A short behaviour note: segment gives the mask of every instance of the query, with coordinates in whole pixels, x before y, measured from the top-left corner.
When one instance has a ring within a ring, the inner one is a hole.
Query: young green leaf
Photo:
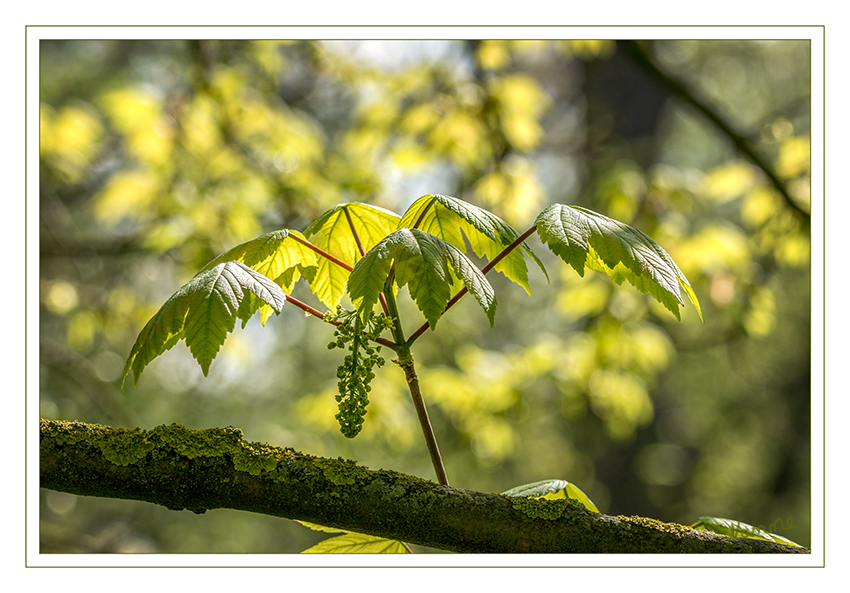
[[[361,256],[361,247],[365,253],[396,228],[400,217],[395,213],[372,205],[352,202],[336,206],[323,214],[304,231],[305,236],[316,246],[339,259],[353,266]],[[330,309],[335,309],[344,293],[349,271],[325,258],[319,258],[317,272],[310,284],[311,290]]]
[[[546,480],[538,482],[532,483],[517,487],[501,494],[508,496],[532,498],[555,499],[561,499],[566,498],[577,500],[589,510],[593,512],[599,512],[598,509],[585,493],[572,483],[562,480]]]
[[[399,228],[416,228],[436,236],[462,250],[466,249],[465,236],[477,257],[486,257],[491,261],[506,247],[519,237],[518,233],[509,225],[494,214],[454,197],[441,195],[427,195],[420,198],[410,206],[399,222]],[[546,269],[527,244],[523,242],[520,249],[514,249],[493,268],[521,286],[530,294],[527,269],[523,253],[529,255],[546,275]]]
[[[395,284],[400,288],[407,285],[411,296],[433,329],[445,309],[454,289],[462,282],[483,308],[492,327],[496,306],[496,301],[493,289],[479,269],[458,249],[444,240],[417,229],[402,228],[390,234],[369,251],[355,266],[348,280],[348,291],[362,318],[367,319],[379,295],[383,291],[393,265],[395,265]]]
[[[234,261],[242,262],[248,267],[273,280],[286,293],[291,293],[296,282],[303,276],[310,282],[316,274],[318,263],[317,254],[294,237],[304,238],[302,234],[293,230],[279,230],[265,234],[250,241],[240,244],[215,258],[204,267],[200,273],[207,271],[222,263]],[[261,304],[253,295],[249,295],[247,305],[253,314],[260,307],[262,325],[264,325],[274,308],[267,304]],[[245,317],[242,326],[248,321]]]
[[[679,287],[685,291],[702,319],[701,307],[687,279],[664,249],[644,233],[632,227],[581,207],[554,204],[540,213],[535,222],[540,239],[556,254],[583,276],[585,266],[606,273],[619,284],[626,280],[643,293],[651,295],[681,320],[678,305],[684,305]]]
[[[328,527],[297,520],[297,522],[315,531],[331,533],[340,533],[344,535],[325,540],[301,553],[412,553],[410,549],[402,542],[343,530],[343,529]]]
[[[229,332],[233,331],[236,317],[246,322],[256,310],[252,299],[254,295],[279,314],[286,301],[286,295],[277,283],[239,261],[226,261],[205,269],[172,295],[142,330],[133,347],[124,368],[123,379],[132,371],[136,386],[143,370],[153,359],[171,348],[180,340],[184,340],[206,376],[212,362]]]
[[[337,528],[324,526],[313,523],[308,522],[299,520],[294,520],[298,523],[312,530],[321,532],[334,533],[348,533],[343,529]]]
[[[771,541],[777,543],[799,547],[800,545],[788,539],[742,522],[722,518],[712,517],[701,517],[699,521],[692,525],[693,529],[710,531],[734,537],[743,537]]]
[[[348,532],[343,535],[327,539],[305,550],[300,553],[335,553],[382,554],[392,553],[403,554],[411,552],[402,542],[363,534]]]

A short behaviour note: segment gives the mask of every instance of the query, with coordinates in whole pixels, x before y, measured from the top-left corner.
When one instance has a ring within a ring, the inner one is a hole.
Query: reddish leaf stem
[[[342,267],[350,272],[354,269],[352,266],[342,261],[306,240],[301,238],[293,234],[288,235],[300,243],[311,249],[323,257]]]
[[[432,197],[431,201],[425,207],[415,222],[412,228],[418,228],[420,224],[423,220],[426,214],[436,200],[437,199]]]
[[[286,302],[291,304],[301,309],[305,312],[318,318],[324,320],[325,314],[293,297],[290,295],[286,294]],[[397,344],[384,338],[379,338],[374,341],[380,344],[388,347],[394,350],[398,348]],[[340,322],[336,321],[329,321],[328,323],[335,325],[340,325]]]
[[[344,205],[342,209],[345,215],[354,239],[356,243],[361,256],[361,257],[365,256],[365,251],[358,234],[355,229],[352,219],[347,207]],[[379,293],[379,299],[385,315],[389,316],[389,312],[386,300],[383,293]]]
[[[356,243],[361,256],[365,255],[365,251],[363,247],[359,237],[354,227],[353,221],[347,207],[343,206],[342,209],[345,215],[354,239]]]
[[[292,238],[329,260],[349,271],[353,270],[352,266],[342,261],[308,241],[293,234],[289,234]],[[324,314],[310,306],[287,294],[287,301],[300,308],[307,313],[324,320]],[[382,338],[378,338],[374,341],[395,350],[399,347],[397,344],[389,340]],[[358,237],[352,225],[352,231],[362,255],[363,249]],[[386,312],[386,303],[381,294],[381,300]],[[332,321],[331,323],[339,326],[339,322]],[[347,217],[349,216],[347,210],[343,209]],[[350,216],[348,220],[351,225],[352,222]]]

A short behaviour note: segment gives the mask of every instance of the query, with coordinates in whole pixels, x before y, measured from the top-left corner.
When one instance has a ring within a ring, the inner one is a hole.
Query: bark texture
[[[387,470],[372,471],[347,460],[321,458],[243,440],[241,431],[233,427],[191,430],[175,424],[147,430],[128,430],[74,422],[41,420],[40,459],[40,483],[43,488],[79,495],[138,500],[201,513],[209,509],[228,508],[293,519],[463,553],[807,553],[811,550],[759,540],[729,537],[640,517],[609,516],[590,512],[576,502],[521,499],[454,488]]]

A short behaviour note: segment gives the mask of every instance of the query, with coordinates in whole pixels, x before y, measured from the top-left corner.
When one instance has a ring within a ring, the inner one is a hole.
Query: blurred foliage
[[[374,378],[367,421],[356,440],[340,436],[335,418],[336,357],[325,348],[333,330],[292,310],[232,333],[206,380],[182,344],[152,364],[138,388],[119,391],[122,365],[139,331],[169,295],[216,255],[262,233],[281,228],[303,229],[323,211],[342,201],[363,201],[400,212],[426,192],[453,195],[490,209],[523,232],[543,208],[554,202],[579,204],[641,229],[663,245],[691,281],[707,322],[686,308],[681,324],[659,304],[596,273],[580,278],[532,238],[530,242],[549,269],[550,283],[534,269],[529,276],[532,298],[497,273],[491,276],[500,306],[492,331],[472,298],[463,299],[415,348],[421,384],[453,486],[492,492],[546,479],[570,480],[607,513],[641,515],[688,524],[708,514],[765,526],[790,517],[795,530],[778,534],[810,545],[810,239],[808,222],[712,124],[674,98],[612,41],[329,42],[295,41],[42,41],[40,234],[41,416],[135,428],[178,422],[192,428],[238,425],[248,438],[431,478],[433,472],[401,374],[389,365]],[[643,43],[656,65],[711,105],[765,159],[799,208],[809,211],[810,50],[807,41],[674,41]],[[41,548],[45,552],[274,553],[302,551],[323,537],[293,522],[223,510],[196,516],[140,503],[86,499],[43,491]],[[402,318],[420,319],[419,312],[401,295]],[[321,309],[320,301],[296,285],[295,296]]]

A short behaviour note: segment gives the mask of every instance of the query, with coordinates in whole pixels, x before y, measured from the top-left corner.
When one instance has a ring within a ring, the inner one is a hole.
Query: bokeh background
[[[141,327],[167,298],[213,256],[265,232],[281,228],[303,229],[323,211],[344,201],[369,202],[400,213],[426,193],[449,194],[490,209],[522,233],[551,202],[581,205],[642,229],[666,248],[690,280],[703,307],[704,325],[688,302],[680,321],[648,297],[590,270],[582,279],[532,237],[529,243],[548,268],[549,281],[532,265],[532,295],[493,274],[499,305],[493,330],[473,299],[465,299],[413,348],[419,376],[452,485],[492,493],[544,479],[569,479],[608,514],[641,515],[688,524],[705,515],[741,520],[810,546],[810,252],[809,213],[810,47],[809,41],[388,41],[44,40],[40,48],[40,415],[128,428],[177,423],[193,428],[233,425],[248,439],[433,479],[433,472],[401,372],[390,364],[378,372],[362,434],[351,440],[342,436],[334,419],[337,351],[327,351],[331,328],[291,307],[261,327],[258,319],[230,335],[206,379],[182,343],[147,367],[137,388],[121,382],[124,361]],[[327,536],[286,520],[221,509],[197,515],[136,502],[87,498],[41,491],[41,547],[43,553],[296,553]],[[400,299],[410,329],[422,322],[416,308]],[[302,280],[293,296],[320,308]]]

